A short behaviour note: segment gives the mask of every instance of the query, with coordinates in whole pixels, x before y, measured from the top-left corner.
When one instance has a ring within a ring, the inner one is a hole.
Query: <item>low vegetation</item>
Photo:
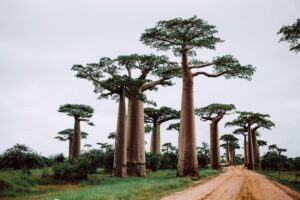
[[[130,199],[134,198],[137,199],[156,199],[165,195],[189,186],[195,183],[192,179],[187,177],[183,178],[176,177],[176,170],[159,170],[155,172],[147,171],[147,177],[135,177],[121,178],[113,177],[102,169],[98,169],[95,174],[89,175],[88,180],[83,180],[76,182],[67,182],[61,179],[60,181],[47,178],[48,176],[53,174],[52,170],[48,168],[43,169],[38,169],[30,170],[30,175],[22,173],[22,170],[4,170],[0,171],[0,181],[1,187],[0,198],[4,196],[16,196],[12,199],[53,199],[58,199],[62,200],[67,199]],[[200,173],[202,178],[218,175],[219,171],[203,168]],[[142,191],[143,195],[138,195]]]

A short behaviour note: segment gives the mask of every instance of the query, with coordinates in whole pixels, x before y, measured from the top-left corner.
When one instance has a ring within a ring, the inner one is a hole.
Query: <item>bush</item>
[[[1,166],[0,164],[1,169],[13,168],[14,169],[25,169],[40,168],[45,166],[44,160],[42,156],[38,154],[25,145],[21,144],[16,144],[11,148],[8,149],[1,155],[0,160]]]
[[[147,169],[151,169],[153,171],[157,171],[157,168],[158,170],[161,164],[161,155],[159,154],[150,153],[146,153],[146,167]]]
[[[87,157],[91,162],[90,174],[91,173],[95,173],[97,168],[103,167],[105,165],[103,165],[105,158],[104,153],[99,150],[95,149],[92,149],[86,152],[83,152],[85,153],[81,156]]]
[[[77,158],[76,159],[54,164],[52,168],[53,170],[53,177],[56,179],[68,180],[73,181],[77,180],[88,179],[88,175],[90,171],[91,165],[91,161],[86,157],[82,156]]]
[[[112,150],[108,150],[110,151],[105,152],[104,157],[104,171],[108,173],[112,173],[113,171],[114,155],[114,151]]]

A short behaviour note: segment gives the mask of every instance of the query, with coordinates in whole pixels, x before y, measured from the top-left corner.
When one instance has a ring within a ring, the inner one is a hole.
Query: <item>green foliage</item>
[[[74,133],[74,129],[68,128],[70,129],[66,129],[57,133],[59,135],[54,138],[57,139],[61,141],[71,140],[73,137]],[[88,134],[88,133],[82,131],[81,134],[81,138],[83,139],[87,138]]]
[[[257,140],[258,145],[259,147],[264,146],[268,145],[267,144],[267,142],[263,140]]]
[[[256,113],[250,112],[239,112],[241,111],[237,112],[239,115],[237,118],[225,124],[225,128],[227,126],[231,127],[233,126],[237,126],[244,129],[246,131],[247,131],[247,127],[251,127],[253,131],[253,128],[250,126],[254,126],[255,131],[259,128],[264,128],[269,130],[276,125],[269,119],[271,117],[267,114]]]
[[[91,107],[87,105],[79,104],[65,104],[60,106],[58,112],[66,113],[69,116],[77,117],[80,118],[81,121],[85,121],[89,122],[89,118],[91,118],[94,112],[94,109]],[[88,124],[91,125],[93,124]]]
[[[60,163],[54,164],[52,168],[54,173],[53,176],[55,179],[68,180],[72,181],[77,180],[87,179],[88,178],[88,174],[90,171],[91,166],[91,162],[88,158],[84,157],[78,157],[78,158]]]
[[[169,20],[163,21],[159,21],[154,28],[146,29],[142,35],[140,40],[145,44],[157,49],[162,50],[168,50],[172,49],[177,56],[184,48],[186,49],[201,48],[215,49],[215,45],[220,42],[222,42],[220,38],[216,37],[215,35],[217,31],[214,26],[209,24],[205,21],[201,19],[197,18],[197,15],[187,19],[177,18]]]
[[[195,114],[201,118],[203,120],[214,120],[214,118],[218,117],[222,117],[230,112],[235,110],[235,106],[232,104],[224,104],[214,103],[204,107],[200,108],[196,108],[195,110]]]
[[[220,139],[221,140],[225,141],[226,142],[233,142],[238,141],[238,138],[235,137],[231,134],[225,134],[221,136]]]
[[[282,34],[282,36],[279,41],[282,42],[282,41],[286,41],[286,42],[290,43],[290,51],[294,51],[296,52],[300,51],[300,18],[298,18],[295,23],[291,24],[293,25],[282,26],[278,32],[277,34]]]
[[[255,67],[254,67],[251,65],[241,65],[238,60],[231,55],[224,55],[226,56],[217,57],[213,59],[212,63],[214,64],[213,67],[213,71],[217,74],[223,74],[223,76],[227,79],[234,78],[238,78],[242,79],[251,80],[251,76],[253,75],[255,71]]]
[[[167,130],[175,130],[179,132],[180,130],[180,123],[174,123],[170,124],[167,128]]]
[[[161,156],[160,154],[150,153],[146,153],[146,167],[147,169],[151,169],[151,171],[156,171],[160,168],[161,162]]]
[[[170,120],[177,119],[181,118],[180,117],[180,112],[176,110],[169,107],[167,107],[163,106],[165,107],[161,107],[158,109],[154,108],[150,108],[150,107],[144,109],[145,117],[145,122],[148,123],[154,123],[155,121],[161,124]]]
[[[0,159],[0,167],[3,169],[11,168],[14,169],[28,169],[44,167],[45,165],[43,157],[35,152],[24,144],[17,144],[12,147],[8,149],[1,155]]]
[[[166,143],[162,145],[161,163],[160,169],[176,169],[177,165],[178,155],[178,149],[170,143]]]
[[[53,162],[56,163],[61,163],[65,161],[66,159],[66,157],[62,154],[64,153],[60,153],[60,154],[55,155],[53,159]]]
[[[198,147],[197,148],[197,156],[199,167],[203,167],[207,166],[210,162],[210,155],[209,146],[206,142],[202,142],[202,146]]]

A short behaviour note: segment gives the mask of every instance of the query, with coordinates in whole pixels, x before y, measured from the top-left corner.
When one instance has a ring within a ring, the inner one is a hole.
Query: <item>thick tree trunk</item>
[[[71,137],[69,140],[69,157],[67,158],[72,159],[73,158],[72,153],[73,155],[73,140]]]
[[[196,148],[195,125],[194,110],[193,87],[193,76],[188,64],[187,51],[182,52],[182,71],[183,77],[182,100],[181,108],[180,125],[180,131],[179,148],[179,152],[177,168],[177,176],[190,176],[199,177],[198,165],[197,158]]]
[[[226,160],[228,165],[230,165],[230,156],[229,143],[230,142],[226,141]]]
[[[259,165],[260,162],[259,153],[258,145],[256,135],[256,131],[252,131],[251,134],[252,132],[252,141],[253,147],[254,161],[254,165],[256,169],[259,169],[260,168]]]
[[[210,167],[213,169],[217,169],[217,170],[221,169],[220,153],[219,140],[218,123],[219,122],[216,122],[212,121],[210,125]]]
[[[126,177],[127,175],[127,171],[126,164],[127,166],[126,151],[126,146],[127,142],[126,133],[126,115],[125,94],[125,90],[124,88],[120,95],[119,106],[117,124],[116,137],[115,146],[114,167],[113,175],[116,176],[122,177]]]
[[[247,135],[244,135],[244,166],[247,167],[248,160],[247,145]]]
[[[74,129],[73,144],[73,156],[72,154],[73,158],[79,157],[78,156],[80,155],[81,141],[81,134],[80,125],[80,121],[79,117],[75,117]]]
[[[153,126],[151,140],[150,152],[155,154],[159,154],[160,152],[160,123],[159,125],[158,121],[154,121]]]
[[[255,169],[254,168],[254,162],[255,164],[254,160],[253,145],[253,141],[251,131],[249,126],[248,131],[248,164],[247,168],[251,170]]]
[[[131,97],[133,98],[129,98],[129,107],[130,111],[128,113],[128,136],[128,145],[127,150],[128,148],[127,157],[127,175],[130,176],[146,176],[145,155],[144,131],[144,108],[143,103],[141,100]],[[141,93],[143,92],[139,91],[137,91]]]

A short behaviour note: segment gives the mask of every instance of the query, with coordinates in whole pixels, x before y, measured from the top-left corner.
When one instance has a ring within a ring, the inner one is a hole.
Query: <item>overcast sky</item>
[[[204,49],[198,52],[197,59],[209,60],[213,57],[226,54],[233,54],[243,64],[252,64],[257,70],[251,82],[243,80],[210,79],[198,76],[194,83],[195,107],[202,107],[214,102],[235,104],[238,110],[258,112],[269,114],[277,126],[272,130],[261,130],[263,140],[287,149],[286,156],[300,156],[299,132],[300,112],[300,55],[289,51],[289,44],[277,42],[281,38],[276,34],[282,25],[292,24],[300,15],[300,0],[253,0],[249,1],[233,0],[222,1],[218,0],[142,0],[129,0],[125,1],[109,0],[105,1],[93,0],[86,1],[74,0],[51,0],[45,1],[35,0],[0,0],[0,89],[1,93],[0,104],[0,152],[17,143],[22,143],[45,155],[52,155],[62,152],[67,153],[67,144],[54,139],[57,132],[73,126],[73,119],[57,111],[60,104],[71,103],[89,104],[96,110],[92,120],[96,126],[92,128],[82,124],[82,130],[91,134],[82,144],[90,143],[95,147],[97,142],[111,142],[107,138],[109,132],[115,131],[116,125],[117,104],[110,100],[97,100],[97,96],[93,92],[93,86],[85,80],[76,79],[70,69],[73,64],[85,64],[89,62],[96,62],[103,56],[115,57],[122,54],[141,53],[169,54],[171,60],[180,61],[178,57],[174,57],[171,52],[158,52],[142,44],[139,40],[141,33],[147,28],[153,27],[157,21],[171,19],[177,17],[187,18],[195,15],[218,27],[218,34],[225,42],[218,45],[215,51]],[[161,106],[169,106],[179,109],[181,97],[181,80],[176,80],[176,86],[161,89],[146,94]],[[209,122],[205,123],[196,118],[197,145],[204,141],[209,142]],[[162,128],[162,143],[171,142],[177,146],[178,133],[165,130],[167,123]],[[231,133],[232,129],[224,128],[224,123],[236,116],[227,116],[220,122],[220,134]],[[150,135],[146,135],[147,149],[149,151]],[[241,146],[243,138],[239,136]],[[268,149],[262,148],[263,153]]]

